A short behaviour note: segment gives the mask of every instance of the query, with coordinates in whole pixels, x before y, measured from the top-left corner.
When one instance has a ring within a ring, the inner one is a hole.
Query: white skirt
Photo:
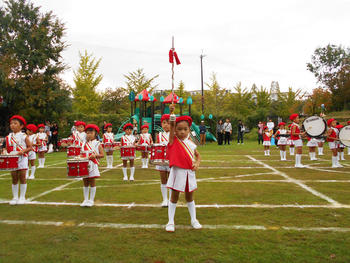
[[[158,165],[157,164],[155,169],[159,171],[163,171],[170,172],[170,170],[169,165],[164,166]]]
[[[294,146],[294,144],[293,140],[289,139],[288,140],[288,145],[293,146]]]
[[[263,141],[263,146],[271,146],[271,142],[269,141]]]
[[[302,147],[303,145],[303,143],[301,139],[297,139],[299,140],[292,140],[295,147]]]
[[[277,145],[287,145],[287,139],[285,138],[280,138],[280,141],[279,139]]]
[[[337,149],[338,145],[338,143],[334,141],[335,142],[328,142],[329,148],[332,149]]]
[[[19,156],[18,164],[18,168],[14,170],[16,171],[23,170],[27,170],[28,168],[28,157],[26,157],[22,155],[23,156]]]
[[[89,169],[89,174],[88,178],[95,178],[100,177],[100,173],[98,167],[98,165],[93,162],[90,159],[89,162],[89,166],[88,171]]]
[[[38,148],[38,152],[47,152],[47,146],[41,146]]]
[[[309,141],[308,141],[306,146],[309,147],[317,147],[318,146],[318,142],[316,140],[312,139]]]
[[[167,183],[167,188],[168,188],[181,192],[192,192],[197,189],[197,184],[195,174],[195,172],[190,169],[184,169],[174,166],[170,168],[170,172],[169,177]]]
[[[34,151],[30,151],[28,154],[28,160],[35,160],[36,158],[36,153]]]

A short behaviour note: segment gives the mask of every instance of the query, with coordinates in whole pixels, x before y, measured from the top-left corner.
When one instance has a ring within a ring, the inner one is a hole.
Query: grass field
[[[331,169],[330,152],[325,145],[325,155],[317,161],[310,162],[305,148],[302,162],[309,168],[294,169],[294,157],[287,155],[288,162],[280,162],[278,149],[272,148],[272,157],[263,156],[262,148],[252,141],[242,145],[218,146],[213,144],[198,148],[203,160],[197,173],[198,189],[195,193],[197,216],[204,228],[200,230],[192,230],[184,196],[180,198],[175,218],[176,233],[168,233],[163,229],[167,221],[167,209],[160,207],[161,200],[159,174],[153,169],[140,169],[140,160],[136,161],[135,182],[123,182],[119,156],[115,153],[113,169],[105,169],[105,159],[100,167],[101,177],[97,182],[95,207],[82,209],[79,205],[83,198],[82,181],[66,179],[66,154],[62,152],[47,155],[46,168],[37,170],[35,180],[28,181],[27,199],[31,202],[21,206],[11,206],[7,203],[12,197],[10,176],[8,172],[0,172],[0,263],[11,262],[195,262],[350,262],[350,156],[345,156],[349,161],[342,162],[346,168]]]

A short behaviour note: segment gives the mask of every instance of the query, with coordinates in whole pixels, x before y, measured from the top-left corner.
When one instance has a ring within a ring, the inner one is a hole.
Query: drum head
[[[346,125],[348,126],[344,126],[341,130],[340,128],[339,134],[339,138],[341,143],[346,146],[349,147],[350,147],[350,125]]]
[[[303,126],[305,131],[309,137],[317,137],[325,133],[327,127],[326,123],[324,119],[318,116],[313,116],[306,118],[303,123]]]

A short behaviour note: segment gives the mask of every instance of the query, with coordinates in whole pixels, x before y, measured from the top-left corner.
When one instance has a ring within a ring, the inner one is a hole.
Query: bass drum
[[[313,116],[306,118],[303,122],[303,128],[306,133],[309,137],[318,137],[322,135],[326,132],[327,126],[326,121],[322,118],[318,116]]]
[[[350,125],[347,125],[340,129],[339,134],[339,139],[342,144],[348,147],[350,147]]]

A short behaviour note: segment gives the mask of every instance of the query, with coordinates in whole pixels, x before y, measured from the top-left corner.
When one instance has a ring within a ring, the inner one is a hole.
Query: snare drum
[[[69,146],[67,149],[67,156],[70,157],[79,156],[81,151],[81,147],[79,146]]]
[[[133,146],[124,146],[120,148],[121,159],[127,160],[128,159],[134,159],[135,157],[135,147]]]
[[[169,161],[167,159],[167,146],[166,146],[162,144],[153,144],[151,148],[151,154],[150,163],[153,164],[164,165],[168,165],[169,163]]]
[[[149,151],[150,146],[148,145],[137,145],[136,148],[136,150],[143,152],[149,152],[150,150]]]
[[[68,159],[67,162],[67,174],[68,178],[85,178],[89,176],[89,160],[87,159]]]
[[[312,116],[307,118],[306,118],[303,123],[303,127],[305,131],[309,137],[316,137],[320,136],[324,134],[327,128],[327,125],[324,119],[318,116]]]
[[[350,147],[350,125],[348,125],[344,126],[344,127],[340,129],[339,134],[339,139],[342,144],[348,147]]]
[[[0,155],[0,170],[9,170],[7,171],[17,170],[18,168],[18,166],[19,156],[13,155]]]
[[[107,142],[103,144],[103,146],[105,150],[105,151],[109,151],[113,150],[113,143],[109,143]]]

